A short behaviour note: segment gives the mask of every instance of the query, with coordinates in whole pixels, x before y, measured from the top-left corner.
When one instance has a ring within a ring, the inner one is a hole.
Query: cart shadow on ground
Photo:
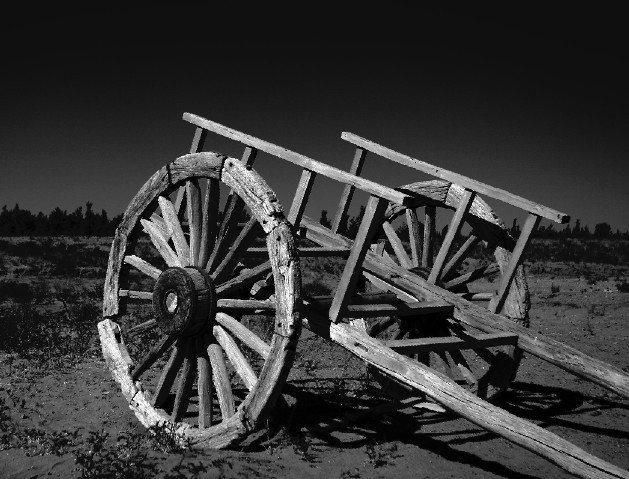
[[[461,445],[475,443],[482,449],[484,444],[499,437],[450,412],[441,413],[428,410],[405,407],[382,414],[372,414],[368,412],[392,401],[373,390],[363,393],[332,391],[327,387],[314,387],[311,380],[293,381],[284,388],[284,399],[276,409],[263,435],[246,442],[245,450],[262,450],[279,441],[284,441],[287,435],[310,446],[312,462],[316,462],[316,450],[322,448],[356,449],[378,445],[401,443],[426,450],[446,460],[468,465],[501,476],[516,478],[538,477],[516,471],[500,461],[481,457],[472,450],[462,450]],[[618,438],[626,437],[626,432],[618,429],[588,425],[581,419],[585,416],[629,410],[629,403],[621,399],[617,401],[588,395],[574,390],[515,381],[495,405],[543,428],[556,426],[580,433]],[[391,458],[395,457],[396,446],[390,446]]]

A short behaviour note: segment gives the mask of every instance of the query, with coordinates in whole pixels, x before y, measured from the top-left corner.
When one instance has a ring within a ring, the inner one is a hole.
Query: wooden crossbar
[[[491,333],[489,334],[480,334],[463,338],[459,338],[454,336],[444,337],[433,337],[398,340],[387,340],[383,341],[384,345],[402,354],[409,354],[436,351],[451,351],[467,349],[475,349],[517,344],[518,338],[517,334],[507,333]]]
[[[396,162],[423,172],[430,175],[452,182],[486,196],[496,199],[525,210],[529,212],[561,224],[568,223],[570,219],[569,215],[544,206],[506,191],[456,173],[408,156],[371,141],[349,132],[343,132],[341,138],[357,146]]]
[[[415,206],[418,202],[414,195],[405,193],[369,180],[357,176],[282,147],[238,131],[191,113],[184,113],[182,118],[186,121],[199,127],[233,140],[238,141],[248,146],[267,153],[329,178],[358,188],[372,195],[406,206]]]

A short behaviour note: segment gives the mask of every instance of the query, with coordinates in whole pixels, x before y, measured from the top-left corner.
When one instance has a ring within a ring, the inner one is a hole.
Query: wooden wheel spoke
[[[232,299],[217,299],[217,310],[229,310],[252,311],[276,311],[276,305],[275,301],[267,300],[258,300],[254,299],[250,300]]]
[[[199,416],[198,420],[200,428],[206,428],[212,425],[213,391],[212,372],[207,352],[208,341],[206,336],[197,338],[196,344],[197,358],[198,382],[199,410]]]
[[[424,234],[422,254],[421,266],[426,267],[431,267],[433,263],[433,249],[435,232],[436,212],[436,207],[431,205],[425,207],[424,230]]]
[[[127,336],[128,335],[133,335],[142,332],[150,330],[156,327],[157,323],[155,319],[151,319],[149,320],[144,322],[130,328],[126,331]]]
[[[391,246],[392,247],[399,262],[400,266],[405,268],[409,268],[413,267],[413,263],[406,252],[402,243],[402,242],[389,221],[384,221],[382,226]]]
[[[175,341],[177,339],[173,336],[164,336],[136,365],[131,372],[131,376],[134,381],[138,380],[141,375],[152,366],[153,363],[162,356]]]
[[[217,231],[218,211],[220,199],[220,185],[218,180],[212,178],[207,180],[207,186],[202,207],[202,225],[200,244],[199,258],[197,266],[203,268],[206,264],[210,255],[210,252],[214,247]]]
[[[139,291],[123,289],[119,290],[119,297],[126,297],[130,299],[137,299],[141,300],[152,301],[153,293],[151,292]]]
[[[445,280],[450,278],[451,276],[464,260],[467,256],[470,251],[480,242],[480,238],[472,234],[471,234],[464,243],[459,249],[452,257],[444,267],[442,273],[442,278]]]
[[[270,350],[270,346],[266,343],[258,336],[232,317],[224,313],[220,312],[216,314],[216,321],[255,352],[265,359],[269,358]]]
[[[453,242],[457,234],[459,234],[464,218],[468,211],[475,197],[475,192],[465,188],[463,195],[460,200],[459,204],[451,221],[444,239],[436,258],[430,274],[427,281],[434,284],[441,278],[443,268]]]
[[[180,339],[175,345],[168,361],[162,372],[155,391],[153,402],[154,407],[161,407],[167,398],[173,385],[184,358],[184,347],[183,340]]]
[[[477,268],[469,272],[455,278],[449,281],[444,284],[444,288],[449,289],[454,287],[472,282],[483,277],[489,276],[500,272],[500,267],[496,264],[491,264],[493,265],[488,265]]]
[[[168,243],[168,237],[164,235],[162,230],[152,222],[142,218],[141,222],[144,230],[150,237],[151,241],[161,256],[170,267],[181,267],[182,265],[181,259],[171,248]]]
[[[213,375],[214,386],[217,394],[219,405],[223,419],[225,420],[233,415],[235,410],[235,404],[227,369],[221,346],[215,342],[208,345],[207,351],[212,369]]]
[[[189,264],[196,266],[201,266],[200,259],[200,251],[202,231],[202,204],[200,187],[197,179],[190,179],[186,184],[186,194],[187,200],[186,207],[189,231]]]
[[[416,267],[420,266],[421,244],[421,240],[419,230],[419,223],[415,209],[407,208],[405,212],[411,250],[412,267]]]
[[[197,366],[195,359],[196,355],[193,340],[187,340],[184,344],[184,349],[185,347],[183,362],[181,369],[181,374],[177,388],[175,400],[171,417],[173,421],[178,422],[184,419],[187,411],[191,394]]]
[[[270,261],[267,261],[253,268],[244,270],[237,276],[217,286],[216,289],[217,295],[224,296],[232,293],[250,284],[252,284],[264,277],[271,272],[272,269]]]
[[[158,200],[161,212],[176,250],[177,256],[180,262],[180,266],[190,266],[190,250],[187,242],[175,207],[170,200],[162,196],[159,196]]]
[[[216,242],[206,266],[207,272],[212,272],[217,264],[225,254],[227,249],[232,243],[237,234],[237,225],[239,220],[242,216],[244,209],[245,203],[235,192],[231,192],[228,198],[225,206],[223,218],[218,233]]]
[[[231,246],[229,251],[222,261],[216,268],[212,274],[213,279],[216,283],[220,283],[234,268],[242,257],[249,246],[254,240],[256,236],[261,230],[261,228],[256,218],[252,217],[245,225]]]
[[[124,257],[124,262],[133,266],[141,272],[150,277],[154,279],[158,278],[162,271],[135,255],[129,255]]]
[[[220,346],[221,346],[239,376],[249,391],[253,389],[257,381],[257,378],[252,368],[247,360],[236,344],[236,343],[223,327],[216,325],[213,329],[213,333]]]

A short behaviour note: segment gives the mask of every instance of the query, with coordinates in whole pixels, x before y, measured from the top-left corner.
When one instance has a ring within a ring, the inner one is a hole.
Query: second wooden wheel
[[[496,281],[507,269],[515,241],[499,218],[482,198],[474,197],[463,223],[467,236],[460,234],[463,240],[448,258],[441,258],[441,270],[436,272],[433,261],[439,261],[439,236],[435,228],[437,215],[458,208],[461,201],[465,201],[465,190],[458,185],[439,180],[404,185],[401,189],[422,195],[425,199],[425,207],[409,208],[392,204],[386,213],[378,243],[372,245],[372,251],[381,256],[383,261],[401,266],[444,289],[457,294],[470,301],[480,302],[490,308]],[[522,354],[515,344],[515,338],[487,334],[475,336],[478,332],[470,331],[443,312],[419,317],[385,318],[358,322],[372,336],[391,341],[390,345],[403,344],[403,339],[416,340],[414,347],[421,351],[413,354],[416,359],[449,376],[484,399],[494,400],[506,389],[515,376]],[[499,313],[528,328],[529,293],[522,265],[516,271],[503,307]],[[390,395],[399,397],[413,394],[409,389],[374,368],[370,368],[377,380]],[[388,290],[388,284],[365,272],[372,290]],[[478,336],[481,346],[472,350],[469,346]],[[493,257],[494,262],[486,263],[487,252]],[[423,217],[418,218],[417,211],[423,212]],[[406,300],[416,300],[409,296]]]
[[[243,161],[210,152],[184,155],[156,172],[138,192],[125,212],[112,244],[104,292],[104,320],[98,324],[104,358],[131,408],[146,427],[167,424],[181,437],[200,447],[222,448],[234,443],[262,424],[278,396],[292,365],[301,325],[296,309],[300,301],[300,271],[290,227],[274,194],[262,178]],[[245,258],[246,248],[257,242],[267,245],[268,259],[255,261]],[[264,300],[255,296],[262,290],[267,292]]]

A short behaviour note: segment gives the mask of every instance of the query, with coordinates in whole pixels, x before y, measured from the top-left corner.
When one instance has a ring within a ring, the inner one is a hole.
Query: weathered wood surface
[[[454,336],[442,337],[433,337],[382,341],[384,345],[402,354],[409,354],[434,351],[451,351],[465,349],[474,349],[517,344],[517,335],[506,333],[494,333],[469,336],[463,339]]]
[[[338,232],[338,229],[343,219],[347,214],[347,212],[352,200],[355,187],[350,184],[346,184],[343,189],[337,210],[334,219],[333,219],[331,228],[333,232]],[[367,152],[361,148],[357,148],[349,172],[354,175],[360,176]]]
[[[371,196],[368,202],[352,248],[350,254],[338,283],[334,299],[330,307],[329,314],[330,319],[335,322],[340,319],[349,300],[349,298],[354,292],[356,283],[361,273],[361,266],[363,259],[369,248],[371,239],[378,230],[387,206],[387,202],[381,198],[376,196]]]
[[[235,245],[223,235],[219,238],[228,254],[220,257],[217,281],[222,300],[230,303],[230,294],[261,278],[271,276],[275,286],[273,304],[257,302],[265,312],[275,316],[275,331],[270,347],[238,322],[221,312],[217,313],[216,339],[185,337],[180,340],[168,335],[134,366],[124,344],[119,326],[110,319],[101,320],[99,328],[103,353],[111,370],[131,408],[146,427],[168,420],[174,421],[176,432],[198,446],[214,448],[225,447],[244,437],[252,428],[260,426],[277,398],[292,364],[301,324],[298,313],[301,285],[298,255],[293,243],[291,228],[274,193],[248,163],[257,150],[247,147],[244,162],[210,152],[196,153],[179,158],[160,170],[146,183],[127,208],[112,245],[105,287],[104,313],[107,318],[117,318],[120,299],[152,299],[151,291],[130,291],[123,280],[128,268],[134,267],[155,280],[163,273],[132,253],[142,223],[160,253],[175,265],[202,265],[216,235],[218,188],[221,181],[232,190],[234,201],[248,207],[254,221],[245,226]],[[176,345],[160,375],[155,406],[159,407],[174,386],[175,379],[179,376],[172,419],[153,405],[141,384],[143,373],[177,341]],[[266,235],[269,261],[250,270],[243,271],[235,278],[222,282],[225,270],[231,270],[248,245],[257,223]],[[237,409],[223,354],[227,356],[250,391]],[[199,377],[199,428],[183,422],[196,373],[205,377]],[[232,335],[261,354],[265,362],[258,379],[233,340]],[[211,425],[212,390],[218,395],[222,420]],[[176,188],[183,193],[179,210],[168,198]],[[206,196],[202,198],[197,178],[208,178]],[[183,210],[187,213],[189,234],[182,229]],[[237,227],[238,215],[234,215],[233,228]],[[241,305],[251,309],[252,302]],[[162,216],[155,214],[158,206]],[[171,239],[175,247],[168,245]]]
[[[487,333],[504,332],[517,334],[519,338],[518,347],[565,370],[613,391],[625,397],[629,397],[629,375],[617,367],[591,357],[569,346],[528,329],[500,315],[491,312],[481,306],[470,302],[457,294],[431,284],[419,276],[399,266],[382,261],[382,258],[371,252],[367,252],[363,265],[366,270],[377,278],[419,299],[444,301],[454,305],[453,317],[462,323]],[[308,226],[308,232],[316,230],[315,237],[327,247],[347,247],[350,243],[347,239],[319,227],[318,223],[305,216],[302,222]]]
[[[320,336],[330,339],[348,350],[369,364],[381,370],[388,375],[424,393],[447,408],[472,422],[546,458],[575,475],[586,478],[629,478],[629,473],[588,453],[569,442],[542,428],[509,413],[478,398],[445,376],[426,366],[386,347],[379,341],[369,336],[363,331],[350,325],[330,322],[328,318],[307,308],[304,312],[304,325]]]
[[[370,194],[378,196],[398,204],[412,205],[416,202],[415,197],[366,179],[357,176],[300,154],[249,135],[237,131],[212,121],[190,113],[183,113],[183,119],[193,124],[223,136],[253,147],[270,154],[337,181],[354,186]]]
[[[298,228],[313,186],[316,177],[316,173],[307,169],[304,169],[301,176],[287,219],[292,224],[294,229]]]
[[[513,194],[505,190],[494,187],[442,168],[430,164],[403,154],[349,132],[343,132],[341,138],[355,145],[388,159],[431,175],[460,185],[488,197],[494,198],[527,211],[559,223],[568,223],[570,218],[568,215]]]

